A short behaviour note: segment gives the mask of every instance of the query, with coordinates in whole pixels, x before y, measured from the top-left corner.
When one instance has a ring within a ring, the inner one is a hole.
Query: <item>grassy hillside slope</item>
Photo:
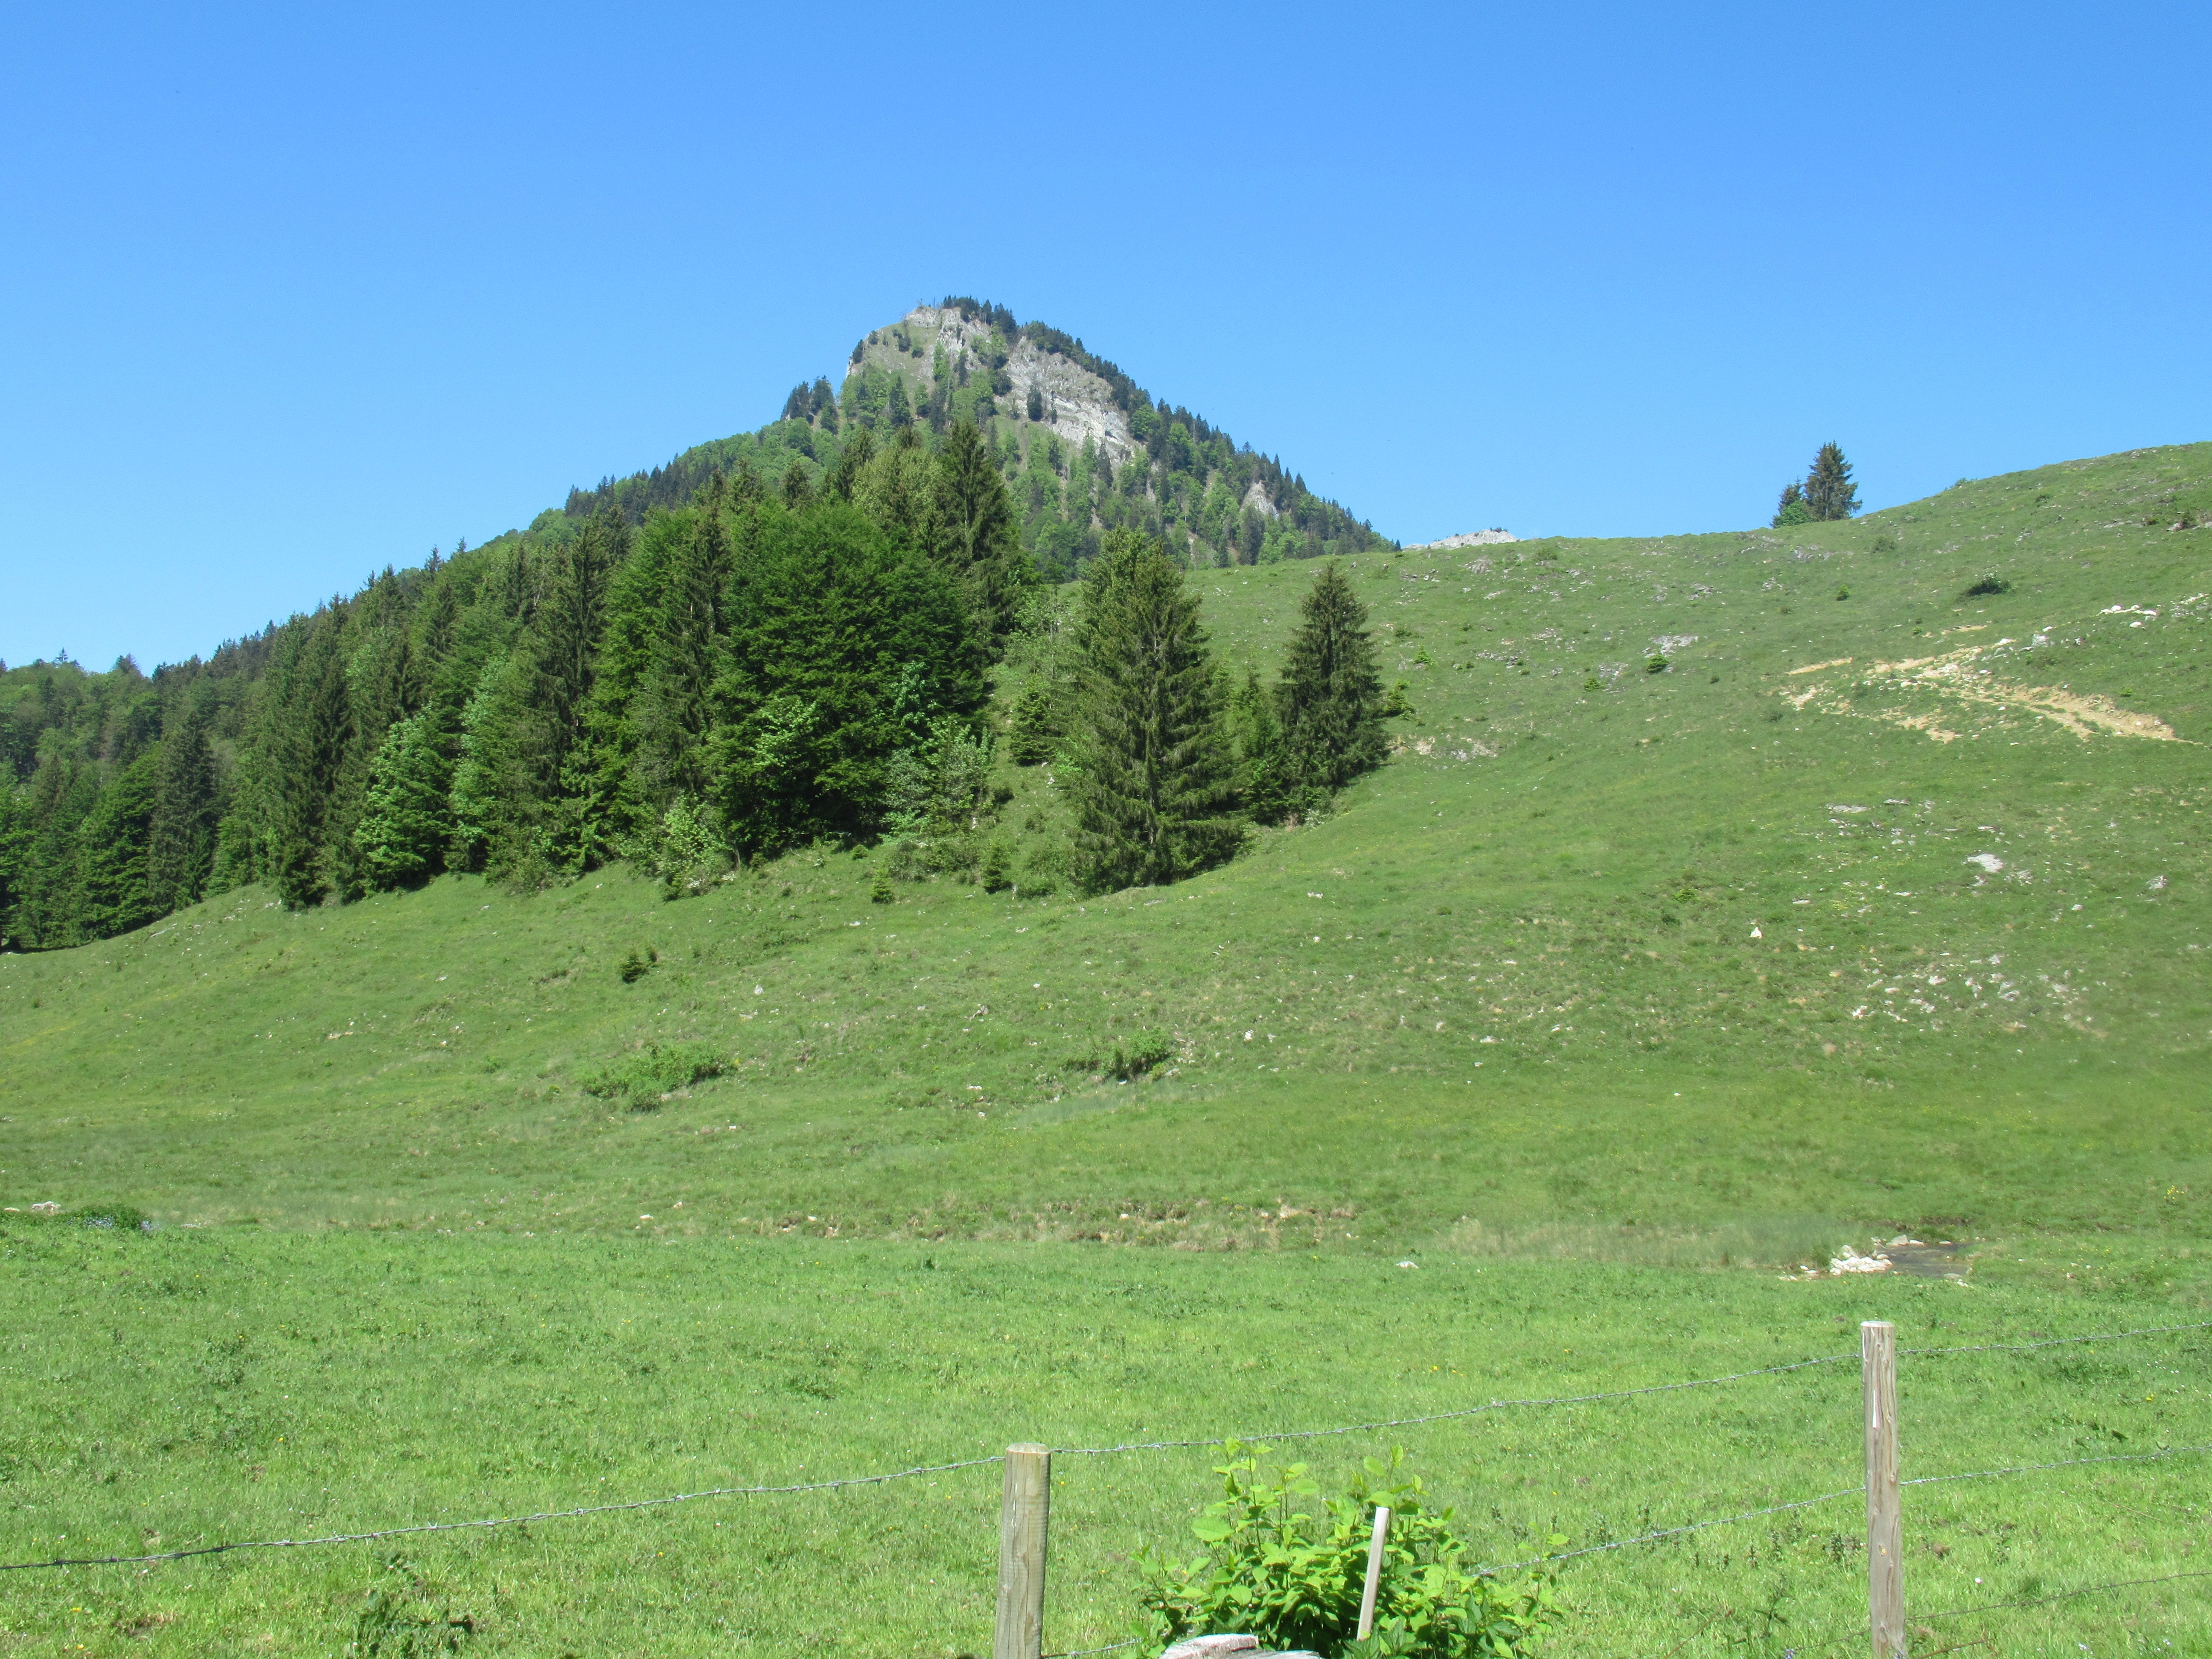
[[[1097,901],[997,895],[945,879],[869,904],[874,854],[804,854],[705,897],[668,903],[618,871],[526,899],[468,880],[300,915],[251,889],[83,951],[0,959],[0,1048],[9,1073],[8,1201],[126,1200],[167,1218],[542,1230],[596,1228],[1480,1245],[1538,1223],[1619,1229],[1794,1218],[1771,1251],[1808,1249],[1836,1224],[2202,1228],[2208,999],[2203,826],[2212,532],[2164,527],[2212,493],[2212,445],[2138,453],[1983,482],[1854,522],[1791,531],[1367,556],[1354,573],[1413,705],[1397,756],[1323,823],[1263,836],[1246,858],[1199,881]],[[1291,565],[1198,575],[1224,661],[1269,672],[1311,571]],[[580,1087],[640,1044],[682,1040],[726,1052],[736,1071],[639,1114]],[[1118,1084],[1090,1065],[1138,1031],[1161,1033],[1175,1053],[1150,1080]],[[1009,832],[1055,821],[1048,775],[1010,770]],[[649,948],[659,964],[632,985],[617,963]]]
[[[1025,890],[991,896],[947,875],[868,900],[883,852],[805,854],[684,901],[618,870],[527,898],[470,879],[295,915],[251,889],[83,950],[0,958],[1,1560],[117,1554],[809,1480],[987,1455],[1016,1437],[1085,1447],[1393,1419],[1504,1400],[1607,1391],[1850,1352],[1858,1319],[1896,1320],[1907,1354],[1901,1408],[1907,1476],[2056,1466],[1908,1492],[1906,1588],[1917,1651],[2203,1651],[2212,1628],[2202,1567],[2206,1333],[1989,1353],[1975,1346],[2207,1319],[2206,627],[2212,532],[2163,528],[2212,506],[2212,445],[1990,479],[1855,522],[1775,532],[1364,556],[1354,571],[1412,704],[1395,757],[1323,823],[1274,833],[1204,879],[1091,902],[1044,890],[1061,809],[1045,772],[1009,772],[999,820]],[[988,1639],[997,1469],[985,1465],[877,1486],[0,1580],[0,1650],[157,1654],[456,1650],[471,1654],[972,1654]],[[1564,1563],[1559,1659],[1835,1652],[1865,1642],[1857,1377],[1848,1361],[1697,1390],[1461,1418],[1298,1443],[1327,1480],[1400,1443],[1497,1562],[1833,1495],[1830,1500]],[[1217,1454],[1202,1446],[1056,1461],[1048,1651],[1137,1638],[1133,1549],[1181,1549]],[[1270,672],[1311,571],[1292,565],[1198,575],[1225,663]],[[1901,1226],[1959,1241],[1970,1279],[1802,1278],[1773,1270]],[[585,1085],[679,1042],[726,1055],[733,1070],[635,1110]],[[139,1206],[152,1233],[33,1217],[31,1204]],[[1168,1057],[1126,1084],[1104,1062],[1159,1042]]]

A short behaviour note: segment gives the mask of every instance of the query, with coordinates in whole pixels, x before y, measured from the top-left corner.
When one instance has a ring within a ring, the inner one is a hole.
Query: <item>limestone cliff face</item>
[[[1117,405],[1110,383],[1067,355],[1048,349],[1024,332],[1010,341],[984,317],[963,315],[959,309],[923,305],[909,312],[896,324],[870,334],[848,367],[848,378],[872,366],[913,383],[916,404],[935,391],[949,398],[962,384],[996,383],[995,402],[1000,413],[1018,422],[1027,419],[1030,392],[1038,392],[1042,426],[1074,451],[1091,440],[1117,466],[1138,447],[1128,413]]]

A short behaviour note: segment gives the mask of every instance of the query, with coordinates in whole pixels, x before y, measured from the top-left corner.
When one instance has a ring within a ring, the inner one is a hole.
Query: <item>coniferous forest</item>
[[[967,345],[909,377],[897,365],[922,349],[900,326],[862,340],[840,394],[823,380],[793,389],[780,421],[570,498],[521,531],[372,577],[357,592],[148,677],[127,657],[101,674],[62,658],[0,672],[0,948],[57,948],[130,931],[209,894],[259,881],[293,907],[343,901],[461,870],[538,887],[623,858],[650,868],[676,896],[799,845],[891,846],[888,872],[1005,882],[1003,848],[977,845],[998,745],[1018,765],[1050,764],[1068,807],[1064,855],[1042,866],[1091,890],[1170,880],[1234,854],[1246,823],[1310,812],[1382,754],[1382,702],[1359,605],[1332,565],[1322,565],[1279,685],[1231,684],[1212,659],[1186,571],[1389,545],[1292,476],[1180,408],[1164,408],[1074,339],[977,301],[951,299]],[[1136,445],[1120,453],[1063,441],[1036,377],[1018,407],[1000,406],[1014,349],[1076,365],[1103,383]],[[994,681],[1011,653],[1026,687],[1002,722],[991,714]]]

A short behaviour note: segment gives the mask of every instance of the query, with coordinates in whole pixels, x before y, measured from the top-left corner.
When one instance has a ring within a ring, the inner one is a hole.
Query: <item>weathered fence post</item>
[[[1376,1605],[1391,1511],[1389,1507],[1377,1505],[1375,1514],[1358,1625],[1358,1638],[1364,1640],[1372,1634]]]
[[[1894,1329],[1887,1321],[1862,1323],[1863,1389],[1865,1412],[1865,1454],[1869,1612],[1873,1659],[1905,1659],[1906,1646],[1903,1603]]]
[[[1026,1443],[1008,1446],[1005,1458],[998,1596],[992,1659],[1041,1659],[1049,1497],[1050,1450],[1045,1445]]]

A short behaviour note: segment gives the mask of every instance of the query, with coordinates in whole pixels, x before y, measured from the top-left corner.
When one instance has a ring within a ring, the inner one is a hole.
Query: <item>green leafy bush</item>
[[[1961,599],[1966,599],[2004,594],[2011,591],[2011,583],[2002,576],[1992,573],[1983,574],[1962,591]]]
[[[652,1043],[623,1057],[582,1083],[586,1092],[603,1097],[625,1100],[631,1110],[653,1110],[666,1095],[692,1084],[724,1074],[730,1068],[726,1056],[710,1045],[698,1042]]]
[[[618,969],[619,976],[624,984],[633,984],[650,972],[658,963],[657,951],[648,945],[641,952],[635,947],[626,954]]]
[[[1224,1480],[1224,1498],[1207,1507],[1191,1528],[1206,1552],[1185,1562],[1147,1548],[1140,1552],[1141,1601],[1170,1643],[1198,1634],[1242,1632],[1257,1636],[1263,1648],[1310,1650],[1330,1659],[1498,1659],[1533,1652],[1558,1620],[1551,1579],[1538,1572],[1506,1583],[1485,1574],[1472,1560],[1452,1508],[1430,1509],[1420,1479],[1402,1471],[1403,1452],[1395,1449],[1387,1462],[1370,1457],[1346,1494],[1322,1500],[1305,1463],[1294,1463],[1263,1476],[1258,1457],[1270,1449],[1229,1443],[1229,1461],[1215,1469]],[[1379,1504],[1393,1510],[1378,1590],[1375,1632],[1363,1643],[1356,1636],[1373,1510]]]

